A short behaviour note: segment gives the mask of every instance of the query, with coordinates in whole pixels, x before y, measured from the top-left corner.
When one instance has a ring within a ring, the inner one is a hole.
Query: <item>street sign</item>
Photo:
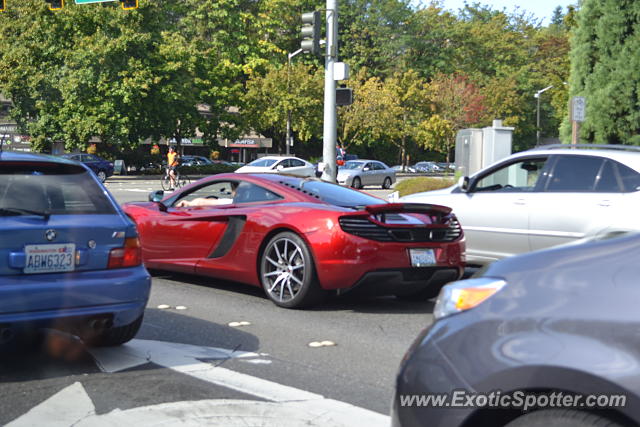
[[[118,0],[75,0],[75,3],[78,4],[83,4],[96,3],[114,1],[120,1]]]
[[[571,121],[583,122],[585,119],[586,100],[585,97],[576,96],[572,98],[572,106],[571,110],[572,114]]]

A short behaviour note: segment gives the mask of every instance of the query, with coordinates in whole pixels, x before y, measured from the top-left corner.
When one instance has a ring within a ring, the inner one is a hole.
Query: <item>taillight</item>
[[[109,255],[108,268],[120,268],[137,266],[141,264],[142,260],[142,255],[140,241],[137,237],[125,238],[124,247],[111,249]]]

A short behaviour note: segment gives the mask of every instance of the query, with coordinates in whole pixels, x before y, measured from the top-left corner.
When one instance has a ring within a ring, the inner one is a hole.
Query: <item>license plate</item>
[[[67,244],[25,245],[25,262],[24,273],[28,274],[39,273],[62,272],[73,271],[75,266],[75,244],[71,243]]]
[[[435,254],[433,249],[409,249],[411,261],[411,265],[414,267],[422,267],[435,265],[436,261]]]

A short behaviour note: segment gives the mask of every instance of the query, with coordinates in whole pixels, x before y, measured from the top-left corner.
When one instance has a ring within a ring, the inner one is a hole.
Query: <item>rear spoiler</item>
[[[369,205],[365,207],[366,211],[372,214],[404,213],[414,213],[431,215],[436,214],[439,216],[445,216],[452,212],[452,208],[444,206],[432,204],[414,203],[384,203],[386,204]]]

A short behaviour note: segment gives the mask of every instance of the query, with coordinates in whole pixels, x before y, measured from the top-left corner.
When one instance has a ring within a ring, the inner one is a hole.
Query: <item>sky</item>
[[[519,10],[525,10],[532,13],[538,18],[543,19],[542,25],[547,25],[553,13],[553,10],[558,6],[563,7],[563,12],[566,13],[566,6],[577,3],[577,0],[490,0],[468,0],[467,2],[470,4],[477,2],[491,6],[492,9],[501,10],[505,7],[508,12],[513,11],[516,6],[519,6]],[[464,6],[465,0],[444,0],[443,3],[445,9],[456,11]]]

